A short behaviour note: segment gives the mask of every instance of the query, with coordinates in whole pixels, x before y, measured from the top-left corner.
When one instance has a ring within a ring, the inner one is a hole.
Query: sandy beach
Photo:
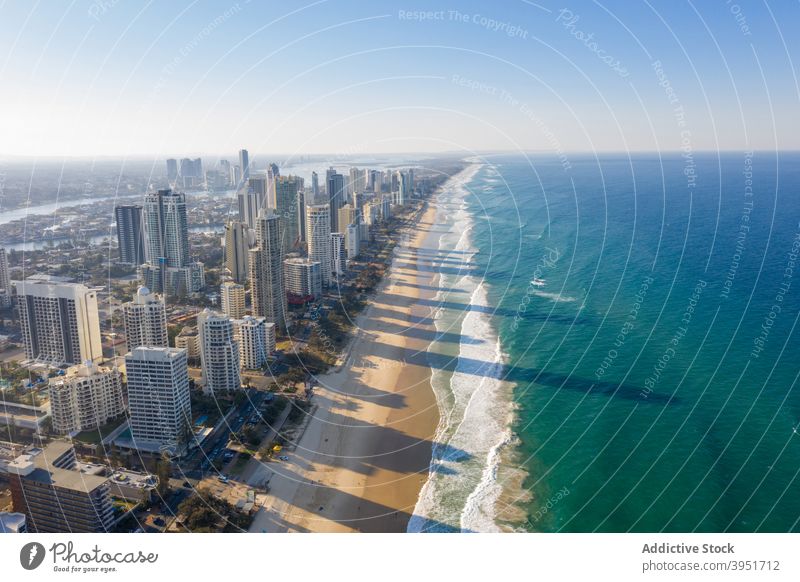
[[[258,497],[262,505],[251,528],[253,532],[313,531],[318,532],[362,531],[367,532],[404,532],[429,471],[432,443],[439,419],[438,408],[430,383],[429,367],[406,362],[409,356],[425,352],[436,332],[430,317],[432,307],[419,305],[415,300],[434,298],[437,274],[418,266],[417,259],[395,258],[392,267],[367,307],[358,317],[356,337],[350,342],[347,362],[336,371],[319,378],[313,399],[316,408],[299,441],[288,453],[289,461],[268,463],[260,467],[261,474],[252,475],[252,483],[269,478],[270,494]],[[435,208],[429,204],[413,229],[396,248],[407,256],[416,255],[416,249],[435,247]]]

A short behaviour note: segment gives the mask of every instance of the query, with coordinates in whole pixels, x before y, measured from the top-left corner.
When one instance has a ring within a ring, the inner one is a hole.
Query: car
[[[218,478],[219,481],[223,483],[227,483],[228,481],[228,477],[224,475],[220,475]]]
[[[279,458],[282,461],[289,461],[289,457],[285,455],[279,456]]]

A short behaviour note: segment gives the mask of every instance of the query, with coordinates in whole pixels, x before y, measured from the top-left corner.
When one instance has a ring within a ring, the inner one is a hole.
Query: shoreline
[[[299,441],[288,449],[289,461],[264,463],[252,480],[269,478],[270,493],[259,497],[259,509],[250,532],[319,531],[405,532],[429,473],[435,433],[439,424],[439,408],[431,383],[431,368],[423,364],[426,352],[437,333],[431,319],[433,308],[423,305],[435,298],[438,273],[419,266],[420,262],[398,257],[397,250],[425,247],[430,241],[436,217],[435,195],[427,200],[420,216],[400,238],[389,269],[366,308],[356,319],[356,331],[347,349],[346,364],[320,378],[312,402],[316,408]]]

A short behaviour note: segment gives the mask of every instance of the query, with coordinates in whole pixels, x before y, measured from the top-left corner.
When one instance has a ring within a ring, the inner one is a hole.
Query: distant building
[[[237,195],[238,199],[238,208],[240,221],[246,224],[250,229],[254,229],[256,225],[256,221],[261,210],[268,206],[269,189],[270,189],[268,176],[264,174],[256,174],[249,177]]]
[[[304,210],[302,194],[303,190],[303,182],[302,178],[291,176],[278,176],[274,178],[276,212],[281,221],[281,239],[285,253],[298,246],[303,237],[300,233],[300,227],[304,220],[300,213]]]
[[[205,283],[202,263],[192,261],[189,251],[187,214],[185,194],[175,192],[169,189],[163,189],[145,196],[144,217],[147,262],[140,267],[140,276],[145,286],[155,292],[179,295],[196,292],[203,288]]]
[[[144,242],[143,207],[139,205],[120,205],[115,208],[115,213],[120,263],[131,265],[139,265],[146,262]]]
[[[250,167],[249,154],[246,149],[241,149],[239,152],[239,165],[241,169],[242,175],[242,180],[245,181],[249,178],[250,174]]]
[[[311,177],[311,200],[306,202],[312,204],[317,204],[319,200],[320,193],[319,184],[319,178],[317,172],[312,172]]]
[[[250,245],[251,231],[246,223],[241,222],[232,221],[225,225],[225,266],[230,274],[231,278],[238,283],[244,283],[248,275],[248,256]]]
[[[345,236],[346,256],[348,260],[355,258],[359,254],[360,250],[361,231],[358,224],[353,223],[346,226]]]
[[[244,286],[232,281],[227,281],[222,284],[220,289],[221,301],[221,307],[222,311],[225,315],[234,319],[242,319],[245,315],[245,290]]]
[[[13,281],[12,286],[18,299],[19,315],[27,359],[56,365],[81,363],[87,361],[99,361],[102,357],[102,349],[96,291],[92,290],[81,284],[60,281],[54,282],[44,279],[29,278],[24,281]]]
[[[12,293],[10,277],[10,270],[6,250],[5,248],[0,248],[0,308],[9,306],[11,303],[11,295]]]
[[[97,533],[109,531],[113,524],[113,509],[108,478],[79,472],[75,451],[71,444],[60,441],[53,441],[43,449],[32,449],[6,465],[14,510],[25,515],[28,529],[31,533]]]
[[[345,273],[347,266],[347,256],[346,237],[344,233],[331,233],[331,250],[332,254],[331,259],[331,265],[332,273],[337,276],[343,275]]]
[[[273,211],[263,211],[257,220],[256,237],[256,248],[250,250],[249,262],[253,315],[265,317],[267,321],[282,326],[285,320],[286,306],[286,298],[283,277],[283,257],[284,253],[280,238],[281,231],[279,217]]]
[[[204,389],[205,393],[212,394],[237,390],[241,388],[239,347],[236,341],[233,323],[230,317],[205,309],[198,317],[198,330],[200,338],[200,350]]]
[[[129,352],[138,346],[158,347],[168,347],[168,333],[165,303],[162,296],[150,292],[148,288],[141,286],[137,291],[132,301],[124,304],[123,309],[127,348]]]
[[[91,363],[68,368],[65,375],[49,379],[49,388],[53,429],[56,433],[64,434],[97,429],[125,411],[121,373],[115,368],[97,366]]]
[[[328,199],[327,201],[329,208],[329,232],[338,232],[340,227],[338,223],[338,211],[347,201],[347,194],[346,187],[343,175],[338,173],[331,167],[326,174],[326,182]]]
[[[167,174],[167,178],[170,184],[170,185],[174,185],[178,178],[178,163],[176,159],[167,159],[166,162]]]
[[[284,276],[288,301],[293,304],[297,304],[319,299],[322,294],[322,270],[320,262],[307,258],[294,257],[284,260]]]
[[[347,225],[354,224],[358,222],[357,214],[358,215],[356,208],[352,204],[347,204],[338,209],[338,219],[337,223],[340,229],[334,232],[345,232]]]
[[[321,266],[321,277],[323,287],[329,286],[331,279],[331,242],[330,219],[331,210],[328,204],[306,206],[306,227],[307,231],[306,238],[308,249],[308,255],[311,260],[319,262]]]
[[[186,350],[158,347],[137,347],[125,356],[131,435],[136,448],[153,451],[163,450],[175,453],[183,449],[191,437],[191,409]]]
[[[246,316],[241,319],[233,321],[236,341],[239,347],[240,365],[242,369],[259,369],[267,363],[267,359],[275,350],[276,339],[275,334],[275,324],[267,322],[263,317]]]

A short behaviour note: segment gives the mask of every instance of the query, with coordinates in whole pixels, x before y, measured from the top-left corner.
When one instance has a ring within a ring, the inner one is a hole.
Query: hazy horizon
[[[80,0],[67,6],[54,2],[6,5],[0,28],[0,75],[6,88],[0,113],[0,155],[93,157],[98,155],[176,157],[245,148],[257,155],[338,153],[372,155],[411,152],[422,154],[457,151],[636,152],[800,149],[800,119],[796,114],[800,86],[792,64],[800,55],[787,23],[797,22],[798,6],[779,4],[764,10],[754,6],[668,5],[578,2],[567,8],[552,2],[487,5],[473,1],[453,7],[413,1],[402,7],[383,1],[364,4],[323,0],[296,7],[269,2],[147,4]]]

